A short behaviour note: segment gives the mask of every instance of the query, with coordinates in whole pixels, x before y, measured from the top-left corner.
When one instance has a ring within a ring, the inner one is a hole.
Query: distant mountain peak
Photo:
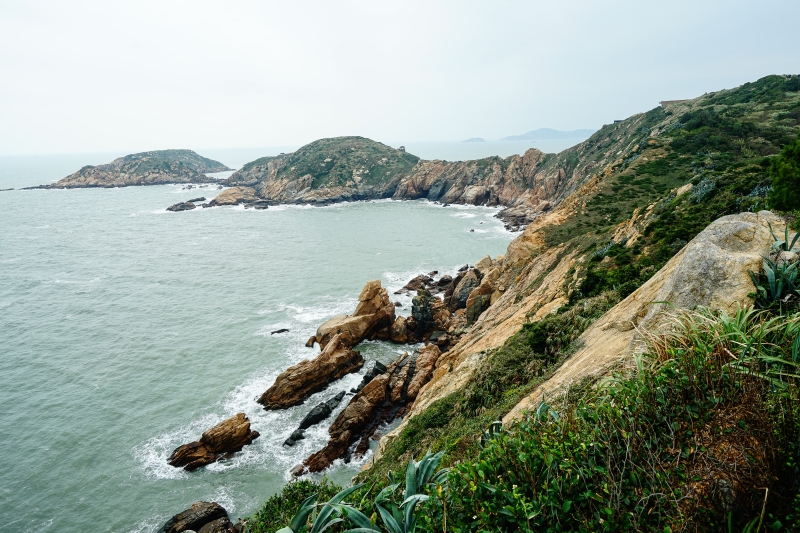
[[[513,135],[502,138],[501,141],[525,141],[544,140],[567,139],[585,139],[592,135],[597,130],[587,129],[581,129],[569,131],[564,131],[547,128],[540,128],[520,135]]]

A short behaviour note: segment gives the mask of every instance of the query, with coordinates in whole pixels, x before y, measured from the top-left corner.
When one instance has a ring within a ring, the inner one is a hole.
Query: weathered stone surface
[[[168,459],[169,465],[177,467],[183,467],[187,470],[191,471],[214,462],[227,455],[241,450],[243,446],[251,444],[255,439],[259,437],[259,433],[250,429],[249,419],[242,412],[216,425],[203,433],[200,440],[183,445],[174,450]]]
[[[215,502],[197,502],[188,509],[174,516],[169,520],[159,529],[158,533],[182,533],[186,531],[198,531],[204,526],[220,519],[224,519],[229,520],[227,512],[222,506]]]
[[[402,316],[397,316],[392,326],[390,332],[390,340],[395,343],[404,344],[409,342],[409,332],[407,326],[407,318]]]
[[[656,326],[663,312],[675,309],[690,309],[701,306],[734,312],[738,306],[751,306],[753,300],[747,295],[754,290],[748,272],[760,268],[763,256],[768,254],[773,240],[769,231],[768,222],[776,229],[783,229],[784,221],[767,210],[756,213],[744,213],[722,217],[713,222],[690,242],[647,282],[591,325],[580,337],[583,347],[573,355],[546,381],[525,398],[504,417],[504,423],[519,419],[525,412],[536,408],[544,394],[553,395],[570,383],[596,373],[601,373],[614,364],[636,352],[641,347],[636,331]],[[671,306],[652,302],[671,302]]]
[[[390,335],[390,329],[395,320],[395,306],[390,300],[387,291],[382,287],[379,279],[367,283],[359,297],[359,302],[353,315],[337,315],[318,327],[316,334],[316,341],[324,348],[333,336],[342,334],[342,341],[351,346],[363,340],[373,338],[388,339]]]
[[[369,440],[380,424],[388,422],[403,414],[408,405],[413,402],[419,392],[432,375],[437,361],[441,353],[436,345],[428,345],[417,355],[406,354],[387,368],[386,372],[375,377],[359,392],[355,395],[329,428],[330,440],[324,448],[304,461],[305,471],[318,472],[325,469],[335,460],[341,458],[349,462],[348,450],[353,443],[358,442],[355,454],[363,454],[368,449]]]
[[[254,202],[258,200],[255,189],[248,187],[232,187],[223,191],[215,198],[208,203],[213,206],[236,205],[248,202]]]
[[[315,343],[316,343],[316,336],[311,336],[305,344],[305,347],[309,348],[313,348]]]
[[[420,274],[411,280],[403,287],[399,290],[394,293],[396,294],[400,294],[408,292],[415,292],[419,290],[427,287],[433,283],[433,278],[429,275],[424,274]]]
[[[305,360],[291,367],[279,375],[274,384],[256,401],[268,410],[283,409],[296,405],[302,404],[310,395],[323,389],[329,384],[349,373],[359,370],[364,362],[360,353],[351,349],[341,341],[341,335],[334,335],[319,355],[311,360]]]

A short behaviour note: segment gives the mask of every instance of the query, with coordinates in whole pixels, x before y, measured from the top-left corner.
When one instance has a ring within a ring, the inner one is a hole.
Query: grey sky
[[[592,1],[362,1],[149,1],[0,1],[0,154],[123,151],[184,147],[195,149],[301,144],[326,136],[361,135],[386,142],[461,139],[476,136],[493,139],[545,126],[560,129],[592,128],[656,106],[659,100],[685,98],[751,81],[771,73],[800,73],[800,34],[795,27],[800,11],[797,0],[773,1],[610,2]]]

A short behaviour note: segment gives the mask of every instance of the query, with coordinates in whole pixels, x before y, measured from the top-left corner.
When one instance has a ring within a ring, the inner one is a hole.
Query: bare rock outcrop
[[[777,230],[784,227],[783,219],[767,211],[756,213],[743,213],[721,217],[713,222],[690,242],[647,282],[600,318],[581,335],[582,348],[568,359],[551,377],[526,397],[503,418],[504,423],[520,419],[525,412],[536,408],[545,394],[556,394],[571,383],[588,376],[602,372],[641,348],[638,330],[656,326],[664,311],[671,309],[689,309],[701,306],[734,312],[739,306],[748,307],[753,303],[748,294],[754,291],[748,272],[760,269],[763,256],[768,254],[773,241],[768,224]],[[670,302],[670,305],[654,302]]]
[[[367,283],[359,296],[359,302],[353,315],[337,315],[319,326],[315,335],[317,343],[324,348],[334,336],[340,335],[343,343],[353,346],[365,339],[374,339],[387,340],[390,336],[390,329],[395,320],[395,307],[389,298],[388,292],[381,285],[380,280],[375,280]]]
[[[181,446],[174,450],[168,459],[170,465],[176,467],[182,467],[187,470],[191,471],[214,462],[231,454],[239,451],[246,445],[250,444],[260,436],[258,432],[250,429],[250,421],[242,412],[214,426],[202,434],[201,439]]]
[[[219,194],[219,195],[209,202],[209,205],[216,206],[237,205],[243,203],[250,203],[255,202],[260,199],[256,195],[256,191],[252,187],[239,186],[226,189]]]
[[[359,392],[355,395],[329,428],[330,440],[324,448],[307,458],[299,472],[319,472],[330,466],[333,461],[340,458],[349,461],[350,447],[357,442],[355,454],[363,454],[368,450],[370,437],[374,434],[380,424],[388,422],[404,414],[409,404],[414,401],[422,387],[431,377],[441,353],[436,345],[428,345],[422,349],[418,355],[406,354],[387,368],[386,372],[375,377]]]
[[[239,529],[231,523],[227,512],[222,506],[215,502],[201,502],[194,503],[189,509],[176,514],[159,529],[157,533],[181,533],[189,531],[200,533],[234,533]]]
[[[301,404],[311,395],[323,389],[329,384],[345,375],[358,370],[363,366],[364,362],[363,358],[359,352],[353,350],[342,341],[342,335],[337,334],[332,337],[318,356],[311,360],[305,360],[289,368],[278,376],[274,384],[258,398],[257,402],[262,405],[268,410],[282,409]]]

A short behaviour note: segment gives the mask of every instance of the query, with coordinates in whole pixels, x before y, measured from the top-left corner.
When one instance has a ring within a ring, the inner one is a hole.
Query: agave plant
[[[344,521],[344,517],[362,527],[371,528],[371,520],[349,504],[342,503],[345,498],[363,486],[363,484],[358,484],[343,490],[336,494],[329,501],[318,505],[316,501],[318,495],[312,495],[302,502],[298,511],[287,526],[281,529],[276,533],[321,533],[333,526]]]
[[[782,241],[775,233],[770,223],[768,223],[769,228],[775,242],[773,243],[772,248],[773,252],[792,251],[799,251],[794,249],[794,248],[800,237],[800,232],[796,233],[793,239],[790,242],[788,223],[785,228],[785,234]]]
[[[404,500],[398,505],[393,499],[393,495],[401,483],[395,479],[393,473],[389,473],[390,485],[384,488],[375,499],[374,505],[380,516],[386,531],[390,533],[413,533],[416,528],[416,508],[418,503],[429,499],[424,493],[426,486],[432,483],[443,483],[449,469],[441,469],[436,471],[444,452],[433,455],[429,452],[418,462],[410,461],[406,470]],[[350,504],[343,503],[345,498],[363,486],[359,484],[341,491],[329,501],[322,504],[316,504],[316,495],[310,497],[302,503],[297,513],[288,526],[281,529],[276,533],[322,533],[335,525],[347,520],[356,526],[345,533],[378,533],[382,531],[371,519]]]
[[[798,263],[789,264],[784,262],[779,264],[768,258],[763,258],[763,275],[757,275],[751,271],[749,273],[756,288],[756,303],[759,307],[768,308],[772,306],[777,302],[781,302],[786,300],[792,296],[797,296],[798,290],[797,282],[798,272]]]

